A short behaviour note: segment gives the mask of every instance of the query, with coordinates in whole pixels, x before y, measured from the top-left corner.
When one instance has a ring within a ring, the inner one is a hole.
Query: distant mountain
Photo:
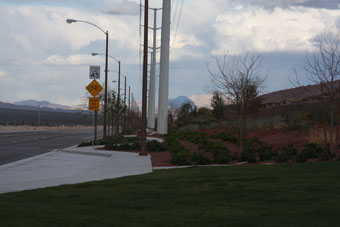
[[[196,107],[195,103],[189,98],[185,96],[178,96],[177,98],[173,99],[169,99],[169,106],[172,108],[176,109],[181,108],[182,105],[188,103],[189,103],[194,107]]]
[[[17,102],[13,104],[10,103],[0,102],[0,108],[3,109],[9,109],[28,110],[34,110],[38,111],[38,110],[42,111],[59,112],[75,112],[79,113],[83,112],[87,112],[87,111],[80,108],[73,107],[56,104],[51,103],[46,101],[41,101],[29,100],[27,101]],[[39,108],[39,104],[40,102],[40,106]]]
[[[12,103],[15,105],[23,106],[27,106],[45,108],[55,109],[68,110],[72,110],[76,109],[76,108],[68,106],[57,104],[51,103],[47,101],[43,101],[29,100],[25,100],[27,101],[23,101]]]

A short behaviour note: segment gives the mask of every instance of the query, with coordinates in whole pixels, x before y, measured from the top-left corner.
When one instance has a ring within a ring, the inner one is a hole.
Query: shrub
[[[256,161],[257,154],[256,156],[256,150],[254,148],[248,147],[245,151],[241,152],[239,161],[243,162],[245,161],[249,163],[256,163],[257,159]]]
[[[218,139],[228,142],[235,144],[239,143],[238,142],[238,138],[234,135],[229,133],[220,133],[218,134],[214,134],[209,137],[210,138],[214,139]]]
[[[153,152],[166,151],[167,149],[166,145],[163,143],[161,143],[155,140],[151,141],[147,141],[147,149],[149,152]]]
[[[285,163],[289,161],[289,156],[286,151],[284,151],[280,152],[275,158],[275,161],[278,163]]]
[[[105,147],[105,149],[109,150],[124,151],[136,151],[140,150],[140,143],[124,143],[120,144],[116,143],[108,143]]]
[[[175,164],[176,165],[187,165],[192,164],[189,162],[190,156],[190,152],[186,149],[182,147],[180,150],[176,151],[172,151],[171,154],[171,163]]]
[[[227,164],[231,161],[232,157],[231,158],[230,151],[227,149],[223,149],[225,150],[217,150],[213,152],[214,163],[221,164]]]
[[[335,158],[335,154],[330,152],[329,148],[326,147],[326,148],[321,149],[319,155],[318,153],[318,158],[322,161],[328,161],[334,158]]]
[[[192,158],[192,163],[199,165],[204,165],[209,164],[211,163],[211,159],[207,156],[205,155],[201,152],[194,152],[192,155],[191,160]]]
[[[301,152],[303,155],[307,157],[307,159],[310,158],[318,158],[319,153],[321,153],[322,148],[319,147],[315,144],[311,143],[307,143],[304,147],[302,151]]]
[[[296,156],[298,152],[296,148],[295,149],[294,145],[290,144],[288,145],[287,146],[282,148],[283,152],[284,150],[288,156],[293,157],[291,156]]]
[[[78,145],[78,147],[92,146],[92,141],[88,141],[90,142],[83,142]],[[98,139],[94,145],[105,145],[105,141],[103,139],[99,139],[99,141]]]
[[[244,145],[247,149],[247,147],[253,147],[251,148],[255,147],[264,145],[263,144],[262,141],[261,141],[256,137],[252,137],[254,138],[247,139],[244,141]]]
[[[263,146],[259,147],[256,151],[259,157],[260,161],[264,161],[273,159],[273,156],[275,156],[275,152],[272,147],[272,146],[267,144],[263,144]]]
[[[306,162],[308,159],[308,153],[306,151],[302,150],[298,155],[297,158],[297,162],[301,162],[299,163],[303,162]]]
[[[231,155],[231,160],[236,161],[234,160],[239,160],[239,158],[240,158],[238,153],[237,152],[233,152],[235,153]]]

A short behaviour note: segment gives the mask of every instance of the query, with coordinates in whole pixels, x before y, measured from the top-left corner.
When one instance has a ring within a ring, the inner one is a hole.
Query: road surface
[[[93,133],[91,128],[87,128],[83,129],[72,129],[64,130],[42,131],[9,132],[0,132],[0,165],[1,165],[16,161],[48,152],[54,149],[60,149],[72,146],[81,143],[79,142],[90,141],[92,138],[92,133]],[[102,138],[102,132],[101,128],[98,128],[98,138]]]

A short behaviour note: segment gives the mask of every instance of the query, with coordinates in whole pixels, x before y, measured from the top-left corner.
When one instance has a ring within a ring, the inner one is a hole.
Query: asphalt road
[[[0,165],[9,163],[44,153],[48,152],[54,149],[60,149],[72,146],[84,141],[90,141],[92,138],[92,128],[86,129],[76,129],[62,130],[46,131],[12,132],[6,132],[0,133]],[[102,132],[101,128],[98,128],[98,138],[102,138]]]

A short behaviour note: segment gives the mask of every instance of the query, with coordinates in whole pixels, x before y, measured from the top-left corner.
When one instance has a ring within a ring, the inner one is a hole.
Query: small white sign
[[[89,78],[92,79],[100,79],[100,66],[90,66],[89,74]]]

